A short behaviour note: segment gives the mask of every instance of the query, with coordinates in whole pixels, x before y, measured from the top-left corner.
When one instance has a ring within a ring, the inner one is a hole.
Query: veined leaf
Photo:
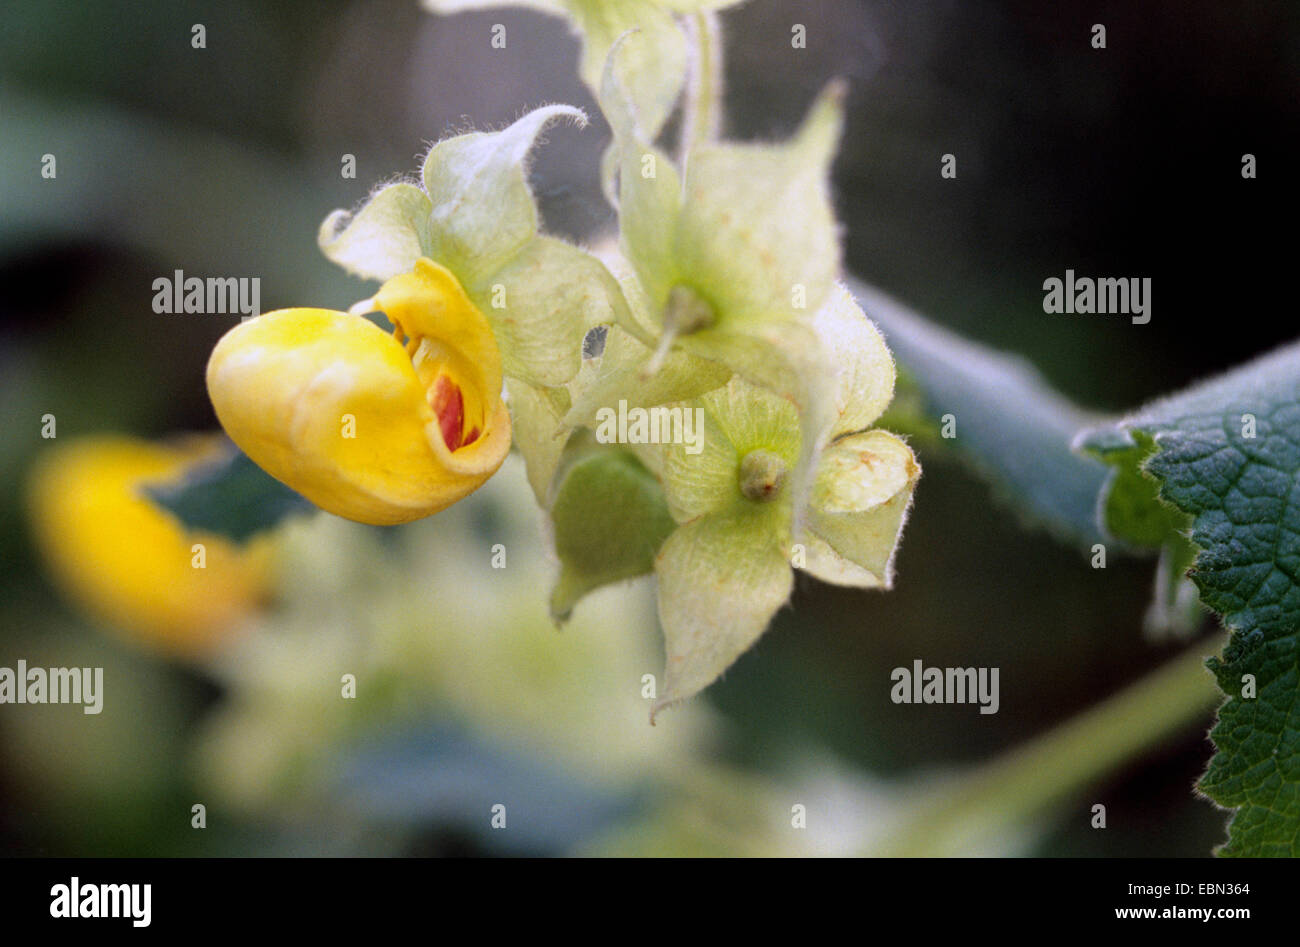
[[[1079,445],[1119,467],[1106,498],[1106,517],[1112,527],[1137,533],[1149,528],[1153,516],[1136,508],[1131,484],[1139,469],[1155,485],[1166,516],[1189,518],[1191,541],[1199,550],[1190,573],[1204,603],[1219,613],[1232,634],[1222,656],[1208,662],[1227,698],[1211,736],[1218,750],[1199,786],[1218,803],[1237,810],[1230,824],[1230,839],[1219,853],[1237,856],[1300,856],[1300,344],[1292,344],[1219,378],[1152,405],[1123,421],[1084,432]]]

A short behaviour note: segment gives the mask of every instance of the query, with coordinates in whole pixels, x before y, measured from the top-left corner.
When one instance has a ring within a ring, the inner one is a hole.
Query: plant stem
[[[1001,839],[1012,838],[1034,818],[1208,712],[1220,696],[1205,665],[1206,642],[1200,642],[1185,653],[1096,706],[971,773],[958,776],[951,790],[943,791],[929,804],[922,803],[901,827],[868,854],[902,856],[946,856],[983,849]],[[1224,639],[1214,638],[1214,650],[1221,648]]]
[[[693,57],[685,104],[680,142],[680,165],[685,168],[690,150],[696,143],[710,141],[717,137],[719,129],[722,79],[720,35],[716,15],[702,10],[692,15],[689,20]]]

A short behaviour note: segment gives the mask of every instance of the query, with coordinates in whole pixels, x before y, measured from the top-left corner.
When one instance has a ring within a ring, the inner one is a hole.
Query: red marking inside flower
[[[441,374],[436,381],[430,400],[431,407],[438,420],[443,439],[449,450],[453,451],[460,447],[464,414],[463,395],[459,387],[446,376]]]
[[[471,428],[468,433],[464,433],[464,400],[462,390],[447,375],[439,375],[430,398],[430,405],[438,420],[441,433],[450,452],[473,443],[481,435],[477,426]]]

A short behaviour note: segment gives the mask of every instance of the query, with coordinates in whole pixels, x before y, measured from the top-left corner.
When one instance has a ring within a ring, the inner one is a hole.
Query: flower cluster
[[[512,444],[523,455],[536,500],[550,516],[560,569],[551,609],[562,620],[587,593],[613,582],[654,572],[669,664],[656,710],[704,689],[756,640],[791,593],[793,567],[845,586],[889,587],[895,549],[920,469],[905,442],[872,426],[893,397],[894,365],[883,339],[844,287],[828,177],[842,122],[842,89],[829,86],[790,141],[774,144],[721,142],[713,132],[716,61],[706,3],[620,5],[629,22],[596,16],[597,4],[574,0],[545,6],[572,15],[585,40],[584,72],[615,135],[603,164],[604,190],[618,209],[618,240],[597,255],[542,233],[526,173],[527,157],[544,125],[583,114],[564,105],[537,109],[502,131],[454,136],[429,150],[419,181],[386,185],[353,214],[337,212],[324,223],[319,240],[326,255],[356,275],[383,282],[377,294],[348,311],[292,309],[269,313],[233,329],[212,352],[207,384],[221,424],[252,460],[327,511],[366,523],[398,524],[439,511],[477,488],[498,468]],[[697,412],[705,425],[700,443],[609,443],[597,434],[597,415],[615,406]],[[675,158],[657,143],[682,88],[689,112]],[[681,31],[671,12],[685,5],[695,16],[691,33]],[[387,332],[366,316],[379,313],[392,325]]]

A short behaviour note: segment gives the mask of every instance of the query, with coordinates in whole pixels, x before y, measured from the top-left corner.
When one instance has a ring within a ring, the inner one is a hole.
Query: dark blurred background
[[[884,2],[755,0],[726,14],[729,133],[739,137],[783,137],[824,82],[837,74],[851,80],[847,133],[834,173],[848,269],[967,336],[1026,356],[1063,392],[1087,408],[1118,412],[1293,338],[1291,196],[1300,113],[1300,7],[1280,2]],[[6,3],[0,40],[0,397],[6,418],[0,472],[15,485],[39,446],[39,416],[57,414],[60,436],[110,429],[149,435],[215,427],[201,378],[209,349],[227,326],[203,317],[153,314],[151,280],[168,274],[260,276],[263,311],[295,304],[344,308],[365,293],[316,251],[315,230],[328,211],[356,204],[377,181],[414,169],[425,144],[456,128],[498,126],[548,100],[595,107],[574,73],[578,44],[561,21],[512,8],[438,19],[410,0],[126,3]],[[727,718],[732,757],[754,767],[803,744],[826,744],[848,760],[883,774],[985,758],[1088,706],[1177,652],[1141,639],[1155,563],[1123,558],[1096,572],[1081,553],[1025,523],[956,458],[922,450],[925,473],[902,547],[896,591],[871,597],[801,579],[792,607],[708,696]],[[1189,791],[1208,760],[1207,719],[1096,788],[1039,848],[1044,854],[1203,855],[1222,839],[1223,815]],[[0,849],[42,854],[144,854],[174,850],[150,800],[183,791],[163,774],[145,789],[97,802],[118,820],[92,830],[83,808],[36,808],[11,781],[9,761],[0,764]],[[607,131],[598,119],[585,132],[558,128],[537,155],[533,177],[548,227],[589,241],[614,222],[594,184]],[[965,707],[908,708],[888,702],[888,672],[920,655],[931,665],[990,665],[1002,668],[1002,711],[986,718]],[[1044,315],[1042,281],[1070,267],[1080,275],[1152,277],[1153,319],[1140,327],[1121,317]],[[20,633],[27,618],[65,609],[35,568],[13,485],[0,494],[0,594],[6,603],[0,636]],[[182,706],[197,716],[215,693],[200,676],[175,671]],[[256,851],[254,827],[234,827],[221,849]],[[1093,801],[1107,804],[1113,831],[1091,831],[1086,814]],[[492,50],[486,38],[497,21],[509,28],[509,49]],[[791,24],[807,25],[808,50],[790,49]],[[1241,179],[1241,155],[1257,155],[1258,180]],[[957,180],[939,177],[942,154],[957,156]],[[57,155],[58,179],[39,177],[43,154]],[[1107,49],[1091,48],[1091,24],[1106,24]],[[341,155],[356,155],[356,180],[340,177]],[[207,49],[190,46],[194,23],[206,26]]]

